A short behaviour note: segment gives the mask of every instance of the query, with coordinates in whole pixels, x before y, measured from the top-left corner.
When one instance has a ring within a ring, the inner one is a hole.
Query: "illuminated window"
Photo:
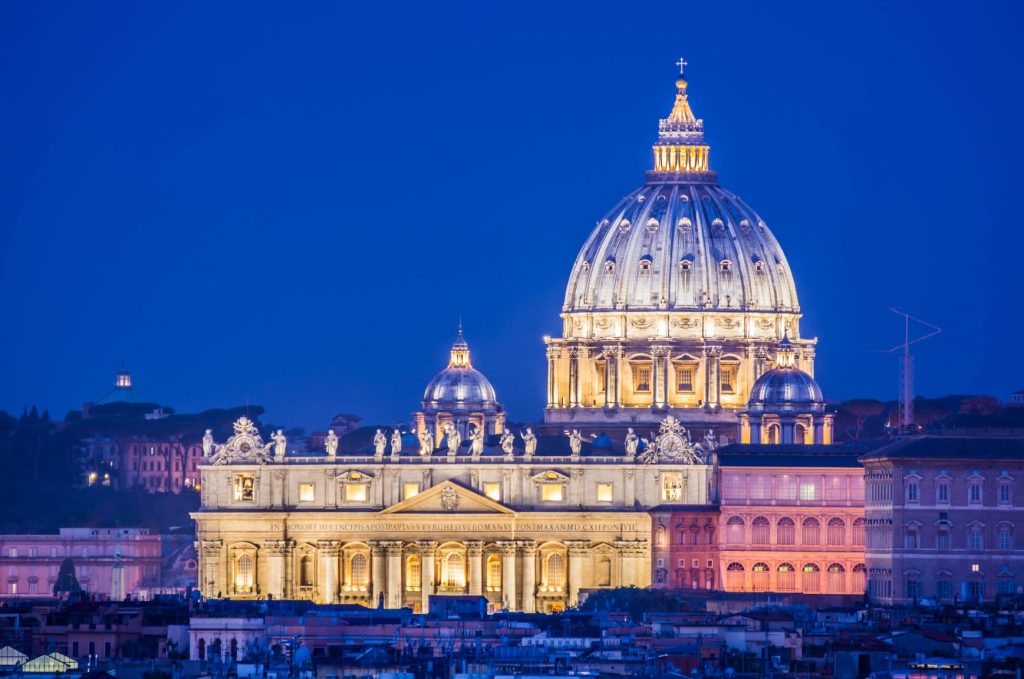
[[[368,495],[368,489],[367,484],[361,483],[346,483],[344,486],[344,497],[346,502],[366,502]]]
[[[669,502],[682,502],[684,495],[682,474],[678,472],[667,472],[662,475],[662,500]]]
[[[820,499],[820,495],[817,482],[813,480],[801,480],[799,487],[801,501],[814,501]]]
[[[977,573],[980,572],[980,564],[975,563],[971,565],[971,572]]]
[[[678,365],[675,369],[677,391],[683,393],[692,393],[694,390],[694,380],[695,368],[691,365]]]
[[[541,485],[541,499],[545,502],[561,502],[563,499],[563,488],[562,484],[547,483]]]
[[[828,593],[839,594],[843,593],[845,588],[845,568],[840,564],[834,563],[829,565],[826,572],[827,581],[826,585]]]
[[[415,482],[407,482],[403,484],[403,499],[409,499],[418,495],[419,491],[419,483]]]
[[[443,562],[442,582],[446,587],[458,589],[465,586],[465,570],[464,561],[462,555],[458,553],[452,553],[447,556]]]
[[[421,563],[418,555],[410,555],[406,562],[406,590],[413,591],[419,591],[421,587]]]
[[[236,501],[240,501],[249,502],[254,501],[254,488],[255,480],[253,475],[247,474],[237,474],[234,478],[234,497]]]
[[[758,562],[753,565],[752,570],[752,587],[754,591],[764,592],[770,590],[770,569],[766,563]]]
[[[252,592],[254,583],[253,557],[247,554],[240,555],[236,562],[236,569],[235,588],[237,593],[248,593]]]
[[[486,497],[496,501],[501,501],[501,484],[498,482],[484,482],[484,493]]]
[[[312,557],[307,555],[302,557],[300,561],[300,586],[305,587],[311,587],[314,583],[314,561]]]
[[[738,562],[732,562],[727,566],[726,575],[727,588],[732,591],[741,591],[745,589],[745,574],[743,565]]]
[[[561,590],[564,584],[564,561],[562,556],[556,553],[551,555],[547,558],[545,572],[545,585],[549,591],[557,591]]]
[[[802,570],[802,588],[804,593],[817,593],[819,590],[819,580],[820,568],[815,564],[806,564]]]
[[[597,483],[597,501],[602,502],[609,503],[613,501],[613,484],[609,483]]]
[[[501,587],[502,567],[500,557],[495,554],[491,554],[487,560],[487,590],[493,592],[500,591]]]
[[[722,363],[720,372],[721,378],[721,389],[722,393],[729,394],[735,393],[737,389],[737,383],[738,365],[730,363]]]
[[[783,563],[778,566],[777,573],[777,587],[778,591],[787,592],[792,592],[796,591],[796,570],[792,564],[788,563]]]
[[[780,545],[795,545],[795,523],[790,517],[782,517],[777,524],[777,543]]]
[[[651,368],[650,364],[645,363],[643,364],[632,364],[634,391],[640,393],[649,393],[651,389]]]
[[[315,491],[313,483],[303,483],[299,485],[299,498],[300,502],[315,502]]]

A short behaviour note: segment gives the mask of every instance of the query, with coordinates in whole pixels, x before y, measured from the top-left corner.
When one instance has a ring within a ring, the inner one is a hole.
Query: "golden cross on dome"
[[[680,75],[683,75],[684,71],[684,68],[688,63],[685,59],[681,57],[675,64],[679,66],[680,70]]]

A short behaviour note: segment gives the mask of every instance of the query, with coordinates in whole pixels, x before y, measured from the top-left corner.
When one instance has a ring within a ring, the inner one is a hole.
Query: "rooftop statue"
[[[512,455],[514,450],[514,436],[509,429],[505,429],[501,435],[500,440],[500,446],[506,455]]]
[[[211,429],[206,429],[202,441],[203,457],[209,457],[212,455],[214,447],[214,442]]]
[[[394,429],[391,436],[391,440],[392,454],[397,455],[401,452],[402,446],[402,439],[400,431],[398,429]]]
[[[278,460],[283,460],[285,456],[287,447],[287,439],[282,429],[278,429],[276,433],[271,437],[273,444],[274,457]]]
[[[445,431],[447,443],[448,455],[456,455],[461,444],[461,436],[457,428],[450,422],[445,424]]]
[[[537,436],[532,432],[532,428],[528,427],[525,433],[521,433],[521,437],[524,442],[524,452],[527,457],[531,457],[536,454],[537,442]]]
[[[474,457],[478,457],[483,453],[484,447],[484,436],[482,428],[474,426],[469,432],[470,446],[470,452]]]
[[[422,456],[429,456],[433,453],[434,447],[433,435],[425,429],[418,433],[418,437],[420,444],[419,454]]]
[[[579,456],[581,453],[583,438],[579,430],[573,429],[575,430],[565,432],[569,439],[570,450],[571,450],[573,456]]]
[[[385,451],[387,443],[387,439],[382,429],[377,428],[373,441],[375,456],[379,458],[382,457]]]
[[[339,440],[333,429],[329,429],[327,436],[325,438],[325,447],[327,455],[332,458],[336,456],[338,448]]]

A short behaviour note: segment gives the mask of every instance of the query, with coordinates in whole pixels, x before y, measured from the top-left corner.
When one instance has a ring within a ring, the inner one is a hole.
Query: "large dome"
[[[716,174],[708,169],[709,147],[703,143],[703,122],[695,118],[687,102],[686,81],[680,76],[675,107],[668,119],[660,121],[658,142],[654,145],[655,170],[647,173],[647,183],[621,200],[599,220],[576,259],[567,287],[563,311],[659,310],[688,309],[799,312],[799,306],[793,276],[779,243],[758,214],[734,194],[718,185]]]

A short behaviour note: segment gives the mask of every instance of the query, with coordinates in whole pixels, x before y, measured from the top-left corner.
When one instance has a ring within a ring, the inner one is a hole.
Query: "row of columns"
[[[414,553],[420,557],[419,607],[423,613],[429,611],[429,597],[437,592],[438,584],[435,580],[435,554],[440,541],[427,539],[417,541],[414,551],[407,553],[406,543],[400,540],[370,541],[369,576],[366,592],[356,596],[369,597],[372,606],[383,600],[386,608],[400,608],[404,605],[406,584],[403,579],[407,557]],[[501,596],[504,609],[537,612],[537,543],[533,540],[499,540],[494,543],[498,548],[501,561]],[[270,595],[276,598],[286,598],[298,594],[293,575],[294,540],[273,540],[264,542],[259,548],[258,561],[264,564],[266,591],[258,591],[257,554],[250,546],[254,585],[249,595]],[[238,596],[230,580],[232,570],[228,561],[235,556],[218,541],[202,541],[200,547],[200,586],[207,595]],[[321,540],[316,543],[316,555],[320,577],[316,579],[317,599],[325,603],[337,603],[343,586],[339,564],[344,548],[343,542],[335,540]],[[585,569],[590,556],[589,540],[567,540],[562,542],[567,551],[566,602],[570,607],[578,604],[580,591],[586,582]],[[486,582],[483,540],[464,541],[468,560],[468,594],[484,595]],[[645,542],[624,541],[616,544],[622,560],[623,585],[640,585]],[[521,583],[522,597],[517,591]]]
[[[706,171],[708,167],[709,146],[697,145],[654,145],[655,159],[655,172],[691,172]]]

